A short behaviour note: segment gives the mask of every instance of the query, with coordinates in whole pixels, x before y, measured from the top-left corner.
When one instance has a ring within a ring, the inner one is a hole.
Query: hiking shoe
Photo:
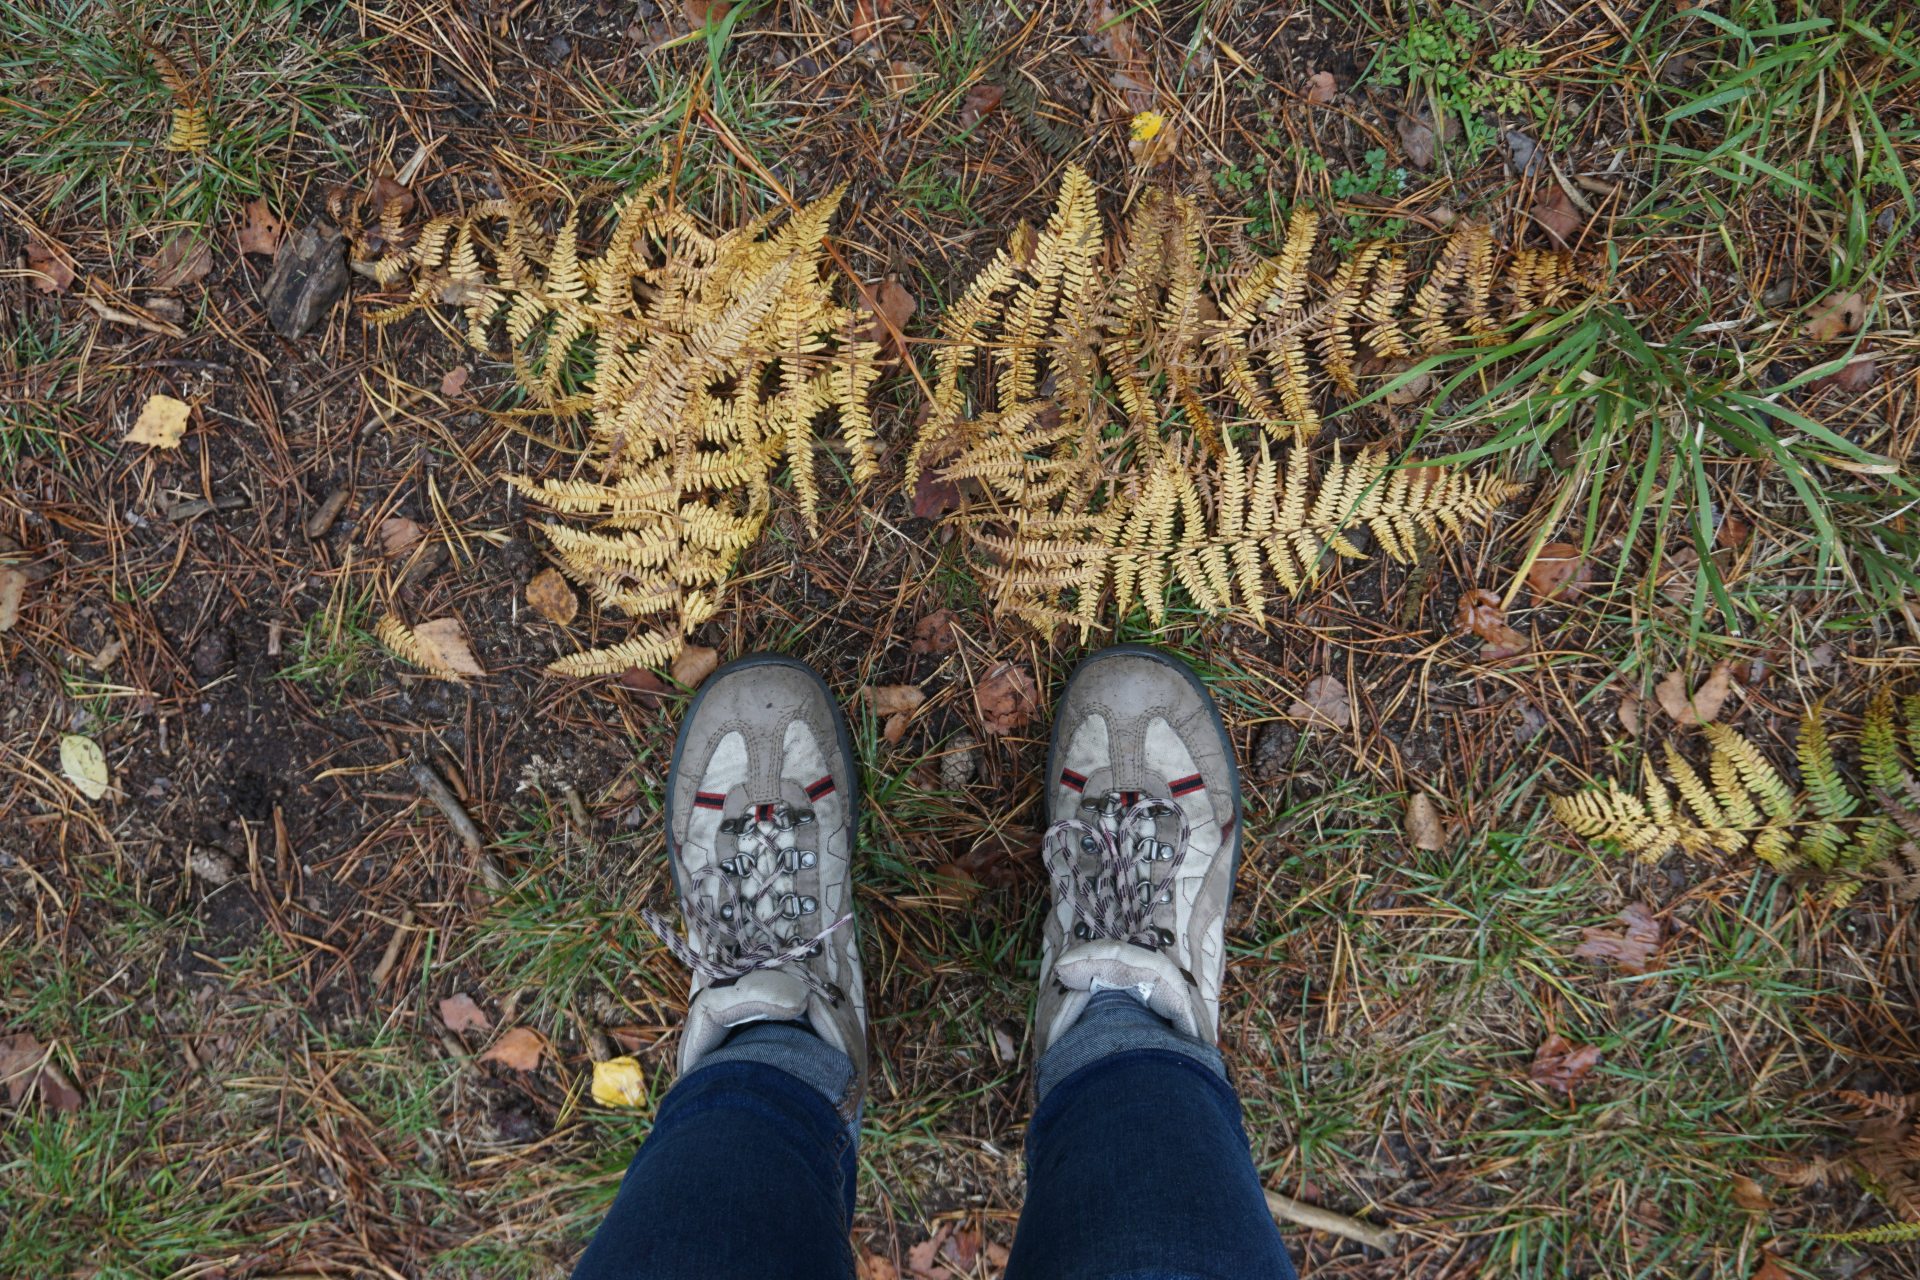
[[[1240,791],[1231,743],[1205,685],[1184,663],[1143,645],[1120,645],[1096,652],[1076,668],[1055,711],[1045,796],[1047,822],[1042,854],[1052,882],[1052,908],[1045,927],[1036,1030],[1041,1053],[1074,1024],[1094,994],[1109,990],[1130,991],[1177,1029],[1211,1044],[1217,1039],[1219,996],[1224,967],[1224,921],[1233,886],[1239,847]]]
[[[688,1072],[738,1026],[756,1021],[801,1021],[853,1060],[857,1083],[865,1079],[867,1019],[853,910],[850,858],[858,822],[858,784],[847,727],[826,685],[810,667],[791,658],[764,654],[737,659],[712,674],[692,701],[679,732],[667,780],[668,850],[686,932],[683,938],[653,912],[643,913],[649,925],[692,971],[688,1014],[679,1049],[679,1071]]]

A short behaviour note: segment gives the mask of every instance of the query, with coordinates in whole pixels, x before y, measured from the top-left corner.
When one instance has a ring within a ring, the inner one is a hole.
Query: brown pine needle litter
[[[1912,18],[1897,4],[1738,0],[1712,6],[992,4],[883,0],[774,5],[121,0],[0,6],[0,477],[0,1079],[0,1276],[564,1276],[672,1084],[687,978],[633,911],[669,900],[661,785],[687,699],[723,661],[767,649],[810,661],[847,710],[862,774],[855,898],[874,1022],[852,1252],[866,1277],[997,1279],[1023,1206],[1048,711],[1078,660],[1109,641],[1153,643],[1188,661],[1217,694],[1246,793],[1221,1030],[1255,1166],[1301,1273],[1326,1277],[1920,1277],[1914,1148],[1920,1080],[1920,798],[1910,696],[1920,691],[1920,259],[1912,253],[1920,132]]]

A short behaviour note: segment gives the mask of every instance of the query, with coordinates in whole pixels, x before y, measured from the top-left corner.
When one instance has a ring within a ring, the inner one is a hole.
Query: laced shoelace
[[[850,911],[809,936],[798,933],[798,921],[819,911],[818,899],[794,889],[796,875],[817,865],[817,852],[796,847],[797,829],[814,822],[814,812],[778,802],[757,806],[721,824],[721,833],[736,837],[734,855],[697,873],[681,906],[690,928],[684,936],[660,913],[645,908],[640,916],[674,956],[711,982],[734,980],[756,970],[781,968],[817,953],[826,937],[851,919]],[[838,986],[801,965],[792,971],[812,992],[836,1004],[845,996]],[[697,930],[705,949],[696,948],[690,938]],[[790,925],[794,932],[781,933],[780,924]]]
[[[1081,809],[1091,820],[1073,816],[1050,825],[1043,843],[1043,862],[1077,917],[1072,929],[1076,940],[1113,939],[1150,949],[1162,949],[1175,941],[1172,932],[1154,922],[1160,908],[1173,902],[1173,880],[1189,849],[1190,825],[1182,808],[1171,801],[1154,797],[1126,798],[1139,793],[1116,793],[1082,799]],[[1169,812],[1179,817],[1179,835],[1172,845],[1159,839],[1156,819]]]

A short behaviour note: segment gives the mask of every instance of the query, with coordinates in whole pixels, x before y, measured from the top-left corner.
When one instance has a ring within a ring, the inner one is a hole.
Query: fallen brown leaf
[[[963,1275],[971,1272],[980,1251],[981,1233],[977,1227],[967,1226],[956,1230],[950,1235],[941,1253],[960,1269]]]
[[[916,622],[910,652],[922,655],[931,655],[949,653],[956,647],[957,641],[955,632],[956,616],[952,610],[943,608],[923,617]]]
[[[868,686],[865,691],[871,709],[876,716],[910,715],[927,700],[925,693],[914,685],[891,685],[887,686]]]
[[[162,449],[173,449],[178,447],[188,425],[190,406],[181,400],[162,394],[156,394],[149,397],[125,439],[129,443],[140,444]]]
[[[1090,30],[1096,41],[1116,66],[1109,76],[1110,81],[1121,93],[1131,111],[1138,112],[1151,108],[1156,97],[1151,69],[1130,17],[1135,10],[1129,5],[1116,5],[1110,0],[1092,0],[1088,8]]]
[[[1527,583],[1537,602],[1546,603],[1558,600],[1570,600],[1578,596],[1592,580],[1592,569],[1578,547],[1564,542],[1551,542],[1542,547],[1527,575]]]
[[[1405,830],[1408,841],[1414,848],[1427,851],[1441,851],[1447,847],[1446,829],[1437,806],[1425,792],[1416,792],[1408,802],[1405,815]]]
[[[377,533],[383,552],[390,557],[405,553],[420,541],[424,532],[421,526],[410,518],[395,516],[383,519],[377,528]]]
[[[899,712],[886,717],[882,731],[883,740],[890,745],[896,745],[904,739],[910,724],[910,717],[907,713]]]
[[[1306,100],[1312,104],[1325,104],[1333,101],[1337,93],[1337,81],[1332,72],[1322,70],[1317,71],[1307,79]]]
[[[944,1267],[936,1270],[937,1264],[935,1260],[951,1229],[951,1225],[943,1225],[936,1230],[932,1237],[912,1247],[908,1254],[908,1265],[910,1273],[919,1280],[941,1280]]]
[[[638,701],[643,708],[652,708],[661,705],[670,691],[665,682],[653,671],[638,667],[630,667],[617,678],[618,684],[640,695]]]
[[[504,1033],[499,1040],[480,1055],[480,1060],[495,1062],[515,1071],[529,1072],[537,1069],[546,1050],[546,1040],[537,1032],[525,1027],[515,1027]]]
[[[897,355],[900,349],[893,336],[895,330],[903,333],[908,322],[917,310],[917,298],[894,277],[890,276],[875,284],[861,286],[860,291],[868,310],[874,313],[875,318],[871,327],[869,338]]]
[[[9,631],[18,621],[28,579],[26,571],[10,566],[0,567],[0,632]]]
[[[1420,402],[1430,397],[1435,384],[1431,372],[1421,372],[1393,386],[1385,392],[1384,399],[1389,405],[1400,406]],[[1396,379],[1405,370],[1396,368],[1392,371]]]
[[[1323,674],[1310,679],[1306,684],[1301,696],[1292,703],[1288,710],[1290,716],[1307,720],[1311,723],[1343,730],[1351,726],[1352,720],[1351,698],[1347,688],[1335,675]]]
[[[77,277],[63,254],[56,254],[47,244],[36,238],[29,238],[26,243],[25,268],[34,275],[33,286],[39,292],[50,294],[64,292]]]
[[[863,1250],[856,1259],[856,1280],[899,1280],[900,1274],[897,1266],[891,1258],[868,1250]]]
[[[906,94],[925,79],[928,74],[925,67],[918,63],[908,60],[896,60],[888,62],[883,82],[888,92],[897,95]]]
[[[1858,332],[1864,323],[1869,304],[1867,298],[1861,292],[1845,292],[1833,296],[1823,307],[1812,315],[1804,329],[1804,337],[1817,342],[1835,341]]]
[[[1636,902],[1628,905],[1618,918],[1625,927],[1621,934],[1590,927],[1583,930],[1583,941],[1575,950],[1575,957],[1610,962],[1626,974],[1642,974],[1647,971],[1661,943],[1663,927],[1642,904]]]
[[[572,586],[557,569],[549,567],[536,574],[529,582],[525,594],[527,604],[548,621],[560,626],[568,625],[578,613],[578,598]]]
[[[963,99],[957,117],[957,122],[962,129],[970,129],[986,116],[997,110],[1004,96],[1004,89],[999,85],[981,81],[971,86]]]
[[[1773,1254],[1764,1250],[1759,1253],[1759,1261],[1751,1280],[1794,1280],[1793,1275],[1781,1267]]]
[[[474,655],[464,624],[458,617],[450,615],[425,622],[414,628],[414,634],[420,645],[428,667],[436,671],[457,676],[485,676],[487,672]]]
[[[704,28],[724,21],[730,11],[731,5],[728,0],[684,0],[684,9],[689,21],[697,28]]]
[[[1745,544],[1751,535],[1752,527],[1750,523],[1741,517],[1729,514],[1723,518],[1715,534],[1715,541],[1718,546],[1728,549],[1737,549]]]
[[[1690,696],[1687,691],[1686,672],[1677,668],[1661,680],[1655,690],[1656,701],[1677,724],[1688,726],[1716,721],[1731,692],[1732,675],[1730,663],[1724,660],[1717,663]]]
[[[173,289],[202,280],[212,272],[211,254],[206,242],[186,233],[181,233],[172,237],[154,254],[145,261],[152,273],[154,286],[161,289]]]
[[[1000,662],[976,686],[974,693],[983,731],[990,736],[1005,734],[1025,726],[1037,708],[1038,692],[1033,677],[1025,666]]]
[[[670,665],[670,675],[675,682],[688,689],[697,688],[718,667],[718,651],[712,647],[686,644]]]
[[[960,490],[954,483],[938,477],[930,470],[923,470],[917,479],[911,505],[913,517],[938,521],[961,506]]]
[[[859,45],[870,41],[880,33],[885,19],[889,16],[893,7],[893,0],[856,0],[849,32],[854,44]]]
[[[1644,724],[1644,701],[1637,692],[1630,690],[1622,693],[1616,711],[1619,721],[1628,732],[1636,735],[1640,733]]]
[[[440,384],[441,395],[451,398],[459,395],[464,390],[471,375],[470,367],[461,364],[448,371],[443,377]]]
[[[1808,391],[1816,393],[1831,390],[1849,394],[1855,394],[1869,390],[1880,381],[1880,372],[1876,358],[1870,354],[1856,357],[1839,370],[1816,379],[1808,385]]]
[[[493,1024],[488,1016],[471,997],[463,993],[457,993],[441,1000],[438,1007],[441,1020],[448,1030],[456,1033],[469,1030],[490,1031]]]
[[[1574,1088],[1601,1060],[1601,1049],[1592,1045],[1576,1046],[1557,1033],[1550,1036],[1539,1048],[1529,1070],[1529,1078],[1544,1087],[1560,1091],[1570,1096]]]
[[[1459,628],[1474,635],[1483,641],[1481,656],[1484,661],[1497,661],[1519,655],[1531,648],[1528,639],[1508,624],[1498,596],[1491,591],[1475,588],[1463,593],[1459,602],[1456,621]]]
[[[1408,161],[1415,169],[1426,170],[1431,169],[1439,141],[1431,122],[1419,116],[1404,114],[1397,120],[1396,131]]]
[[[277,253],[285,231],[285,224],[273,215],[267,201],[262,197],[246,204],[246,218],[237,235],[238,248],[243,254],[250,253],[271,256]]]
[[[43,1102],[51,1111],[70,1114],[78,1110],[82,1102],[82,1096],[52,1061],[44,1047],[28,1032],[0,1038],[0,1084],[4,1085],[9,1105],[17,1107],[30,1091],[36,1090]]]
[[[1736,1206],[1748,1212],[1757,1213],[1766,1213],[1773,1207],[1770,1198],[1757,1181],[1744,1175],[1734,1174],[1730,1180],[1730,1196]]]
[[[1586,224],[1586,216],[1566,189],[1556,180],[1544,184],[1530,211],[1532,217],[1545,231],[1556,248],[1569,249]]]

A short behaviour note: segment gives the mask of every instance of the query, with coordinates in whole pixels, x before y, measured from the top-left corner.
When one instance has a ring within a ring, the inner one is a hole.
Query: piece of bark
[[[314,328],[347,288],[348,274],[341,231],[325,220],[319,218],[282,244],[265,291],[268,319],[275,331],[287,339],[298,338]]]

